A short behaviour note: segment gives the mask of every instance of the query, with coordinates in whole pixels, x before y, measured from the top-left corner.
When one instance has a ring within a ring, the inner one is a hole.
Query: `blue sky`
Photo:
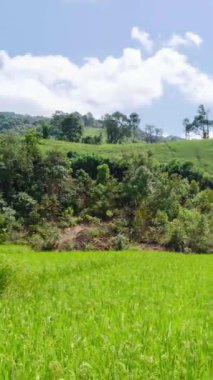
[[[124,112],[138,111],[142,117],[143,124],[154,124],[163,128],[166,133],[181,134],[183,117],[192,117],[199,103],[205,103],[209,109],[213,109],[213,55],[212,51],[213,39],[213,0],[172,0],[17,0],[0,0],[0,111],[9,111],[50,114],[56,109],[62,109],[70,112],[76,109],[82,112],[91,111],[97,115],[119,109]],[[86,61],[89,56],[92,60]]]

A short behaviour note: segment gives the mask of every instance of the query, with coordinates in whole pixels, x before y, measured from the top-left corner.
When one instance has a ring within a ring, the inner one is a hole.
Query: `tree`
[[[183,123],[185,130],[186,136],[189,137],[190,133],[195,133],[193,134],[199,135],[204,139],[209,139],[210,131],[210,129],[213,125],[213,120],[209,120],[209,111],[205,109],[204,105],[200,105],[198,108],[197,114],[192,122],[190,122],[188,118],[184,119]]]
[[[24,137],[24,141],[23,142],[25,147],[27,148],[28,154],[36,156],[38,155],[38,145],[42,136],[41,135],[41,134],[34,129],[30,129],[28,130],[27,130]]]
[[[111,115],[107,114],[104,118],[104,127],[106,128],[107,138],[107,142],[110,143],[114,143],[114,144],[123,142],[126,138],[130,138],[132,134],[131,125],[130,121],[127,116],[117,111]]]
[[[71,114],[66,116],[63,120],[61,126],[62,133],[64,138],[69,141],[74,142],[79,142],[82,136],[83,132],[83,126],[80,119],[78,115],[74,113]]]
[[[58,136],[61,132],[61,126],[63,121],[67,115],[67,114],[61,111],[56,111],[53,115],[51,119],[52,129],[52,133],[54,136]]]
[[[191,125],[190,120],[187,118],[186,117],[183,121],[183,124],[185,133],[186,139],[189,139],[190,135]]]
[[[136,140],[137,136],[137,133],[141,120],[138,114],[136,113],[131,113],[129,117],[130,123],[130,125],[132,132],[134,140]]]
[[[42,136],[44,139],[48,139],[50,135],[51,130],[51,126],[50,122],[46,121],[42,121],[41,126]]]
[[[83,115],[82,120],[84,124],[85,127],[94,127],[95,125],[96,120],[95,119],[92,113],[89,112],[85,115]]]
[[[152,125],[146,125],[145,130],[145,141],[148,143],[152,143],[160,141],[162,139],[163,131],[161,128],[158,128]]]
[[[154,143],[155,141],[155,126],[151,125],[146,125],[145,130],[146,135],[145,140],[148,143]]]

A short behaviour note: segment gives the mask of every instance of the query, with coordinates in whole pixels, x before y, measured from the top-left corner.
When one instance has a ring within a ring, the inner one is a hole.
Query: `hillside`
[[[47,120],[49,119],[42,116],[33,116],[26,114],[25,115],[17,114],[13,112],[0,112],[0,133],[5,133],[12,132],[17,134],[20,135],[24,133],[26,129],[37,126],[43,121]]]
[[[212,231],[212,192],[213,188],[212,161],[212,141],[171,142],[166,144],[139,144],[95,145],[63,142],[51,139],[41,140],[39,134],[32,132],[23,138],[12,136],[0,142],[0,187],[1,241],[29,244],[36,250],[121,250],[137,246],[146,246],[183,252],[213,252]],[[144,152],[154,153],[150,154],[139,155]]]
[[[167,162],[173,159],[177,159],[181,161],[192,161],[196,165],[210,174],[213,174],[213,139],[210,140],[176,141],[152,144],[140,143],[123,144],[111,145],[107,144],[99,145],[93,145],[77,143],[72,143],[54,140],[42,140],[41,145],[43,151],[58,150],[67,153],[71,151],[80,154],[97,154],[104,157],[113,157],[125,155],[126,156],[151,151],[156,159],[162,162]]]

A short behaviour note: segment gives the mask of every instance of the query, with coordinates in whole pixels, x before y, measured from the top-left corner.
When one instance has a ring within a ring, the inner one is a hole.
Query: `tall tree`
[[[145,140],[147,143],[151,143],[158,142],[162,140],[163,132],[163,130],[152,125],[146,125],[145,130]]]
[[[107,138],[107,142],[110,143],[120,143],[122,142],[127,138],[131,137],[132,133],[130,120],[129,120],[127,116],[117,111],[117,112],[114,113],[110,115],[107,114],[104,118],[104,127],[106,128]]]
[[[82,136],[83,132],[83,126],[80,118],[77,113],[73,113],[68,115],[63,119],[61,126],[62,133],[64,138],[69,141],[72,142],[79,142]]]
[[[59,136],[61,132],[61,126],[63,121],[67,115],[67,114],[61,111],[56,111],[53,115],[51,119],[52,129],[52,134],[55,136]]]
[[[209,111],[205,109],[204,105],[200,105],[198,108],[197,114],[194,118],[192,122],[191,123],[188,119],[184,119],[184,122],[183,122],[187,138],[191,133],[198,135],[199,135],[204,139],[209,139],[210,131],[210,129],[213,125],[213,120],[209,120]]]
[[[50,136],[50,134],[52,127],[51,123],[48,121],[42,121],[41,124],[41,128],[42,136],[44,139],[48,139]]]
[[[136,140],[137,136],[137,132],[141,121],[140,116],[136,113],[131,113],[129,117],[131,129],[132,129],[132,132],[134,140]]]
[[[145,131],[146,135],[145,140],[147,143],[154,143],[155,141],[155,126],[151,125],[146,125],[145,127]]]

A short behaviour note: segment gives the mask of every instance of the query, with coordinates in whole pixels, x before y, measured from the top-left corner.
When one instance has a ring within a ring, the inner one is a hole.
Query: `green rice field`
[[[213,259],[212,255],[186,255],[160,252],[82,252],[36,253],[25,247],[13,246],[0,246],[0,380],[47,380],[77,379],[114,380],[137,379],[152,380],[156,379],[169,380],[181,379],[185,380],[212,379],[211,364],[211,299]]]

